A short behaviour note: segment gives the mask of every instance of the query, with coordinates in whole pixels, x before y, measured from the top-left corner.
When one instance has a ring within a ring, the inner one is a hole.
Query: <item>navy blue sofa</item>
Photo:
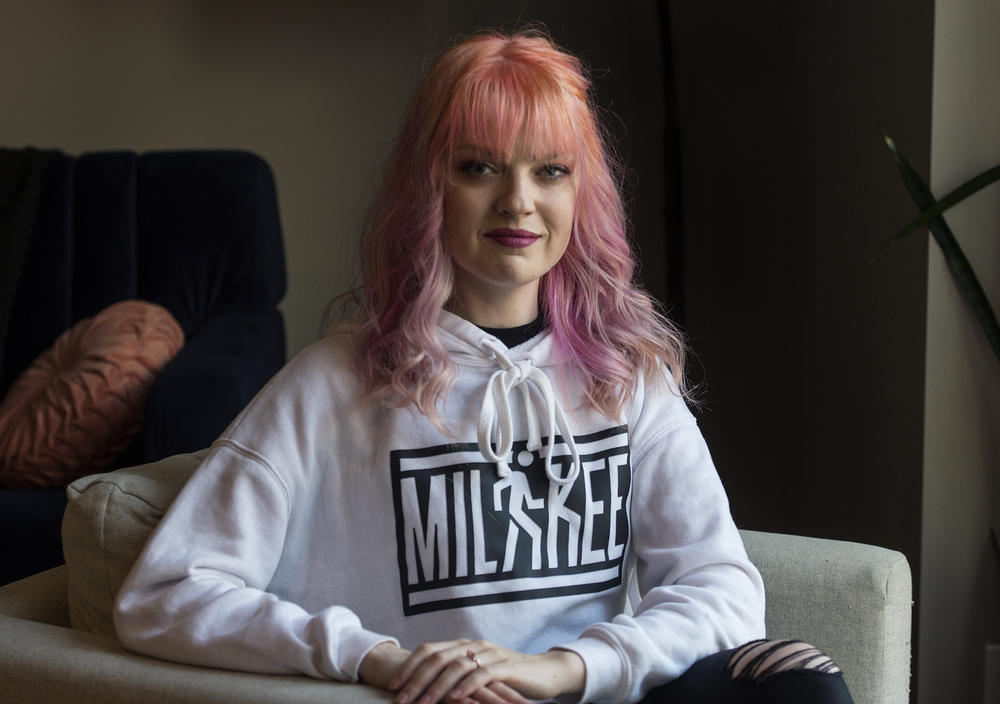
[[[122,152],[90,153],[75,157],[56,152],[0,151],[0,221],[17,217],[32,224],[15,277],[5,272],[5,282],[17,281],[15,289],[6,291],[5,323],[0,330],[0,399],[24,368],[74,323],[122,299],[142,299],[167,307],[183,328],[187,340],[181,352],[158,376],[148,399],[142,430],[113,466],[129,466],[207,447],[285,361],[284,319],[277,307],[286,289],[285,264],[275,185],[270,167],[257,155],[234,151]],[[62,562],[60,524],[65,502],[64,490],[0,489],[1,585]],[[18,197],[32,200],[28,207],[17,213]]]

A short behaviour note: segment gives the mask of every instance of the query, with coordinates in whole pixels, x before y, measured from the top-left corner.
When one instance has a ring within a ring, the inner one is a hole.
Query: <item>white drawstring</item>
[[[480,450],[487,460],[497,463],[497,475],[503,478],[510,476],[511,470],[506,460],[512,451],[513,439],[513,422],[510,403],[510,393],[515,387],[521,391],[528,433],[527,449],[533,452],[541,448],[541,433],[536,402],[543,404],[548,428],[548,440],[545,458],[545,473],[552,484],[567,485],[576,480],[580,470],[580,458],[564,412],[546,375],[529,361],[514,362],[507,356],[505,347],[490,338],[484,338],[480,344],[492,353],[502,368],[491,375],[484,394],[478,428],[478,442]],[[557,430],[570,450],[572,464],[565,478],[556,475],[552,468],[552,456]],[[532,386],[538,398],[533,399]]]

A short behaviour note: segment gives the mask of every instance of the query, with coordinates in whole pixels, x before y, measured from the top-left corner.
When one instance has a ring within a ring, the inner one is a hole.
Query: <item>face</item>
[[[455,265],[455,284],[454,299],[458,308],[499,309],[519,304],[533,306],[536,316],[539,281],[561,258],[569,242],[573,223],[577,184],[573,160],[567,155],[551,154],[539,156],[526,153],[518,146],[508,162],[474,145],[462,145],[455,151],[444,196],[444,238]],[[478,324],[496,324],[496,316],[480,314]]]

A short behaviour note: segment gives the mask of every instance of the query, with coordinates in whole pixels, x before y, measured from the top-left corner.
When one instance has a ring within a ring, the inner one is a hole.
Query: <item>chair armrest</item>
[[[304,676],[274,676],[234,672],[182,665],[139,656],[123,650],[114,638],[12,617],[0,613],[0,701],[28,704],[49,704],[53,702],[73,702],[77,704],[228,704],[235,702],[246,704],[388,704],[393,700],[390,693],[362,685],[315,680]]]
[[[912,599],[910,570],[905,556],[897,551],[856,543],[750,531],[740,531],[750,558],[763,575],[767,598],[767,631],[770,638],[795,638],[810,642],[830,655],[842,669],[856,704],[904,704],[908,702]]]

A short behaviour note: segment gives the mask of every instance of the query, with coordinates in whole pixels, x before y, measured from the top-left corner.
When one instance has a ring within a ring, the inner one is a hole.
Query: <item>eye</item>
[[[570,170],[564,166],[556,164],[546,164],[539,169],[538,174],[547,180],[553,181],[558,180],[567,176],[570,174]]]
[[[459,167],[460,171],[470,176],[485,176],[497,172],[490,164],[480,161],[472,160],[462,163]]]

